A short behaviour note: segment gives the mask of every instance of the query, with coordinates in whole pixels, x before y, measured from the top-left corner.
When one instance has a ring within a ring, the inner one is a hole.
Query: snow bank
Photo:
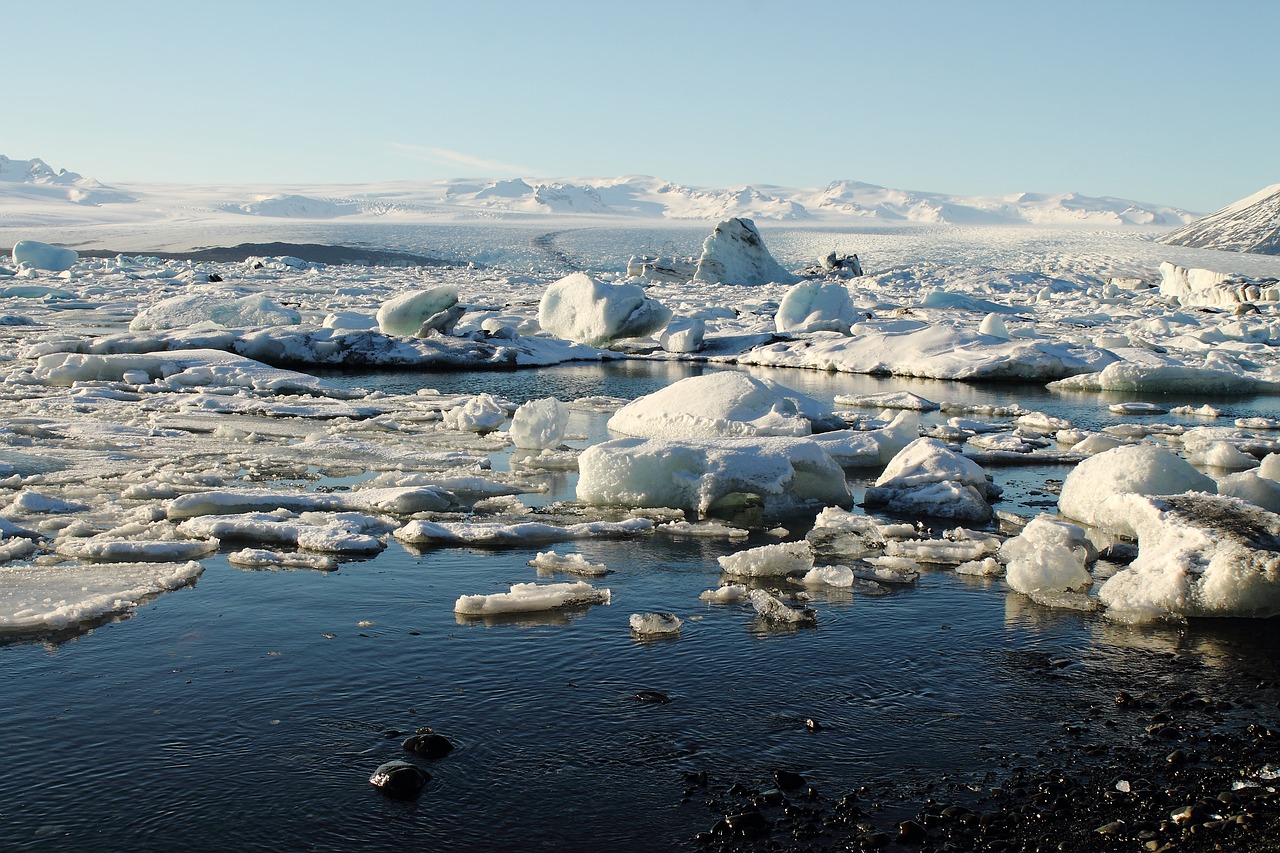
[[[214,326],[240,329],[254,327],[292,325],[300,323],[301,315],[297,310],[282,306],[259,294],[244,295],[236,298],[225,292],[210,292],[177,296],[162,300],[141,311],[131,322],[130,331],[159,330]]]
[[[672,507],[704,514],[718,502],[739,494],[755,495],[763,499],[765,513],[776,514],[814,503],[833,504],[846,503],[851,499],[842,469],[816,442],[807,439],[765,438],[757,439],[713,439],[678,441],[618,439],[591,446],[579,458],[578,500],[591,504],[648,507]]]
[[[462,595],[456,600],[454,612],[462,615],[477,616],[544,611],[575,605],[608,604],[611,597],[611,591],[607,589],[598,589],[585,582],[581,582],[540,585],[535,583],[520,583],[512,585],[509,592],[484,595]]]
[[[0,632],[31,632],[45,630],[59,630],[131,609],[150,596],[190,584],[202,573],[202,567],[197,561],[177,564],[147,563],[134,564],[66,565],[30,567],[7,567],[0,571]]]
[[[671,439],[762,436],[805,436],[814,431],[815,424],[819,429],[837,428],[844,425],[816,400],[770,380],[757,379],[739,371],[722,371],[683,379],[663,389],[635,400],[618,410],[609,420],[608,427],[612,432],[641,437]]]
[[[1207,494],[1192,494],[1171,496],[1119,495],[1106,502],[1105,509],[1123,526],[1136,532],[1140,554],[1130,565],[1106,581],[1099,591],[1099,598],[1108,609],[1108,616],[1128,621],[1146,621],[1169,614],[1185,616],[1244,617],[1268,617],[1280,615],[1280,516],[1237,499]]]
[[[910,443],[892,459],[873,487],[866,491],[864,505],[903,515],[921,515],[981,523],[990,520],[994,514],[987,499],[992,490],[980,465],[947,448],[943,442],[930,438],[918,438]]]
[[[1089,525],[1112,527],[1114,520],[1102,507],[1106,499],[1116,494],[1133,493],[1148,495],[1169,495],[1192,491],[1215,492],[1216,488],[1214,481],[1198,471],[1176,454],[1150,444],[1123,445],[1095,455],[1079,463],[1066,478],[1058,502],[1059,511],[1064,515]]]
[[[780,333],[801,333],[825,331],[849,334],[851,326],[859,316],[850,296],[848,289],[843,282],[828,282],[811,280],[797,283],[787,291],[780,303],[775,318],[775,328]]]
[[[745,285],[761,285],[771,283],[794,284],[799,278],[786,270],[769,253],[753,221],[749,219],[731,218],[718,224],[711,235],[707,237],[693,279],[703,282]]]
[[[584,273],[574,273],[549,285],[538,305],[538,324],[548,333],[567,340],[594,346],[605,346],[620,339],[647,336],[663,328],[672,316],[670,310],[647,296],[641,286],[628,284],[611,285],[592,278]]]

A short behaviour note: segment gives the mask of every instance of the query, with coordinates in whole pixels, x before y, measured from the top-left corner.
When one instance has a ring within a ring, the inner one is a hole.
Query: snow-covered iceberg
[[[594,346],[606,346],[620,339],[647,336],[661,330],[671,318],[671,311],[655,300],[647,296],[641,286],[630,284],[608,284],[583,273],[574,273],[549,285],[541,298],[538,311],[538,323],[545,332],[567,340]]]

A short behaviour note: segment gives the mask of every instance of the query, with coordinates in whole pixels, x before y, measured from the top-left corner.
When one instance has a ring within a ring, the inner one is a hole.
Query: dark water
[[[613,604],[517,621],[460,621],[450,612],[458,594],[496,591],[537,576],[526,564],[538,548],[411,550],[395,543],[373,560],[344,563],[337,573],[244,571],[212,557],[196,587],[161,596],[128,618],[59,644],[15,643],[0,647],[0,849],[489,849],[682,850],[717,817],[696,797],[682,803],[684,771],[707,771],[713,779],[765,785],[775,767],[793,769],[829,795],[874,782],[919,787],[943,779],[976,783],[1014,759],[1032,763],[1068,721],[1121,686],[1137,690],[1178,661],[1207,683],[1254,679],[1276,661],[1273,626],[1195,625],[1188,628],[1126,628],[1090,615],[1046,611],[1006,591],[1002,583],[928,572],[915,587],[880,597],[819,596],[817,629],[770,632],[746,606],[704,606],[696,596],[721,580],[714,557],[744,546],[654,537],[641,542],[593,542],[557,547],[609,565],[616,573],[593,583],[613,590]],[[349,376],[352,383],[395,390],[426,385],[445,391],[489,390],[512,399],[601,393],[634,398],[700,367],[614,363],[515,373]],[[1062,400],[1032,386],[975,387],[799,372],[764,374],[818,396],[907,388],[934,399],[974,402],[1016,401],[1090,426],[1115,420],[1096,399]],[[404,756],[399,740],[418,726],[431,726],[458,744],[453,754],[429,765],[434,779],[415,804],[385,800],[365,781],[379,763]],[[642,643],[629,636],[629,614],[673,610],[686,620],[680,639]],[[1035,483],[1065,470],[991,469],[998,481]],[[1265,411],[1272,402],[1261,398],[1220,404],[1234,415]],[[634,701],[641,688],[666,692],[668,705]],[[821,731],[806,731],[805,718],[821,721]]]

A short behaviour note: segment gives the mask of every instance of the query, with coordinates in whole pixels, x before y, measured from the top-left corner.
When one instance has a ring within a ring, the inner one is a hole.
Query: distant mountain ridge
[[[1173,245],[1272,255],[1280,254],[1280,184],[1275,184],[1161,237],[1158,242]]]
[[[494,218],[520,219],[535,216],[586,216],[665,220],[720,221],[733,217],[770,221],[843,223],[861,221],[971,225],[1080,225],[1098,227],[1181,225],[1193,221],[1194,215],[1180,208],[1112,198],[1064,194],[1021,193],[995,196],[962,196],[888,188],[851,180],[835,181],[822,188],[799,189],[765,185],[730,187],[691,187],[650,176],[632,175],[610,178],[543,179],[469,179],[353,185],[223,186],[135,184],[124,191],[64,170],[56,172],[41,160],[12,160],[0,154],[0,204],[22,205],[23,200],[69,201],[85,207],[145,201],[150,214],[162,216],[166,210],[192,215],[305,219],[334,219],[384,217],[405,219]]]

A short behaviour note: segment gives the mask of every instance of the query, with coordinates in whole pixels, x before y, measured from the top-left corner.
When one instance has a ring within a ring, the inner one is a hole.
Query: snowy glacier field
[[[650,282],[644,294],[708,328],[702,352],[668,352],[647,336],[602,349],[552,339],[531,330],[547,285],[574,271],[621,284],[630,256],[697,257],[708,226],[640,227],[559,223],[329,224],[129,228],[0,227],[0,246],[30,239],[75,248],[82,257],[66,272],[12,268],[0,283],[0,755],[0,849],[208,849],[657,850],[778,844],[787,849],[860,848],[919,849],[899,824],[917,819],[941,846],[942,805],[1003,815],[1009,840],[1054,833],[1087,850],[1107,809],[1123,811],[1128,839],[1181,837],[1168,812],[1224,789],[1255,797],[1280,777],[1280,676],[1275,619],[1129,611],[1108,616],[1096,590],[1134,560],[1131,544],[1093,530],[1086,588],[1028,596],[1009,587],[999,549],[1036,515],[1056,515],[1064,481],[1098,450],[1129,442],[1169,449],[1209,479],[1229,492],[1270,495],[1268,457],[1280,449],[1280,315],[1274,302],[1180,306],[1159,295],[1162,262],[1267,280],[1280,275],[1280,259],[1157,245],[1154,231],[968,227],[760,228],[771,253],[793,271],[831,252],[858,253],[867,276],[845,280],[865,328],[778,334],[773,322],[789,286]],[[744,374],[806,395],[846,425],[843,506],[874,529],[814,501],[741,498],[739,488],[709,511],[580,501],[578,460],[618,436],[606,425],[622,406],[693,378]],[[972,522],[862,505],[898,447],[884,437],[910,395],[928,402],[911,431],[963,449],[991,480],[994,516]],[[466,310],[449,336],[375,335],[377,310],[401,293],[451,287]],[[357,247],[440,261],[427,267],[311,264],[285,250],[234,260],[186,261],[161,254],[270,243]],[[782,545],[817,542],[832,519],[877,541],[865,554],[817,551],[817,566],[857,565],[839,584],[776,568]],[[512,419],[521,403],[558,398],[569,413],[554,447],[515,448]],[[588,583],[607,600],[513,611],[496,596],[527,583]],[[403,759],[430,775],[418,797],[390,798],[368,783],[381,764]],[[978,336],[940,351],[899,346],[900,336],[939,330]],[[401,745],[424,726],[451,740],[453,752],[426,760]],[[1075,800],[1068,808],[1037,802],[1039,830],[1015,809],[1040,786]],[[1128,388],[1070,381],[1134,364]],[[762,556],[737,575],[719,559],[757,548]],[[455,612],[464,596],[489,596],[490,613]],[[761,836],[740,816],[758,811],[772,828]],[[773,590],[775,605],[755,606],[750,590]]]

